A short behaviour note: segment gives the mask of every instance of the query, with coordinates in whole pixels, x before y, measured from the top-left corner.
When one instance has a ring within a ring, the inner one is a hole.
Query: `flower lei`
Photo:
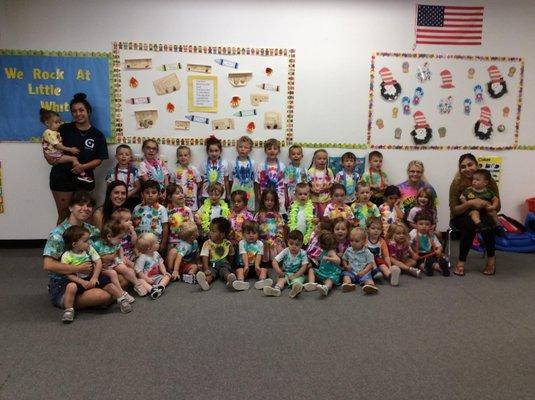
[[[203,211],[201,215],[200,214],[201,225],[203,232],[208,232],[210,228],[210,223],[211,221],[212,205],[211,201],[208,197],[203,203],[202,207]],[[230,211],[228,206],[226,202],[220,200],[219,204],[221,208],[221,216],[227,218],[229,217]]]
[[[314,229],[313,223],[314,213],[314,207],[312,201],[308,200],[304,207],[306,223],[306,231],[304,235],[303,243],[308,244]],[[296,201],[291,205],[289,215],[288,224],[290,231],[297,229],[297,222],[299,209],[299,205]]]

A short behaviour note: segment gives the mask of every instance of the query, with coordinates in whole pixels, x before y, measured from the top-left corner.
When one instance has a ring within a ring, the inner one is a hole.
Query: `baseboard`
[[[5,248],[9,249],[10,248],[44,248],[46,241],[45,239],[35,239],[33,240],[0,240],[0,248]]]

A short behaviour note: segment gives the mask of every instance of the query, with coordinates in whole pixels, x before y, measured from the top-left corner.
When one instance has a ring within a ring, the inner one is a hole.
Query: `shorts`
[[[285,272],[285,280],[287,285],[291,287],[293,284],[297,283],[304,284],[305,282],[305,277],[306,276],[302,275],[292,280],[289,279],[290,276],[294,274]]]
[[[95,182],[90,183],[81,181],[77,179],[77,175],[73,174],[69,169],[61,169],[54,166],[50,172],[49,181],[49,186],[51,191],[64,192],[74,192],[79,190],[92,191],[95,187]],[[92,176],[92,171],[86,171],[89,176]]]
[[[185,274],[189,274],[191,270],[197,267],[197,265],[196,263],[186,262],[182,262],[179,267],[178,273],[181,275]]]
[[[103,288],[112,282],[110,280],[107,276],[101,275],[100,275],[98,279],[98,282],[95,288]],[[86,290],[82,285],[78,284],[77,285],[77,295],[79,295],[85,292]],[[91,279],[89,278],[83,278],[84,280],[88,281]]]
[[[211,272],[214,281],[218,278],[224,279],[225,281],[228,274],[231,273],[232,268],[229,262],[225,260],[221,260],[221,261],[214,262],[210,262],[209,268]]]
[[[66,289],[67,284],[71,282],[67,277],[63,278],[50,278],[48,285],[48,291],[50,299],[52,303],[55,307],[64,308],[64,297]],[[95,287],[100,288],[104,287],[110,283],[109,279],[102,275],[99,279],[99,284]],[[81,286],[82,285],[77,284],[77,295],[82,294],[86,289]]]
[[[367,281],[369,280],[373,280],[371,274],[372,273],[367,273],[363,276],[362,277],[358,276],[356,272],[350,271],[344,271],[341,275],[349,277],[351,281],[351,283],[356,284],[363,284]]]
[[[377,267],[381,266],[382,265],[386,265],[386,261],[381,257],[374,257],[375,265],[376,263]]]

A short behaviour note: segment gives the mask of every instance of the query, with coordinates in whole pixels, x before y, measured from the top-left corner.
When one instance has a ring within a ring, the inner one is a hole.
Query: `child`
[[[389,226],[394,222],[403,220],[404,215],[401,209],[401,195],[400,191],[398,187],[393,185],[385,187],[384,196],[384,203],[379,206],[379,211],[381,216],[382,230],[383,235],[386,236]]]
[[[100,239],[94,242],[93,246],[101,258],[102,264],[102,270],[101,274],[109,278],[111,282],[119,285],[117,278],[117,274],[121,275],[134,286],[134,289],[139,296],[144,296],[148,293],[145,288],[137,278],[133,269],[127,267],[124,261],[124,256],[121,245],[123,237],[126,232],[122,224],[115,220],[111,220],[104,225],[101,231]],[[133,298],[129,295],[126,297],[133,302]]]
[[[194,277],[198,269],[199,259],[199,246],[197,240],[198,234],[199,236],[197,225],[191,220],[183,223],[178,234],[178,241],[169,249],[168,256],[168,265],[171,270],[171,279],[174,281],[181,279],[185,282],[194,283]]]
[[[349,221],[354,221],[354,216],[350,206],[345,203],[346,197],[346,189],[342,184],[338,183],[333,183],[331,190],[331,197],[332,199],[325,209],[323,216],[332,220],[340,218],[343,218]]]
[[[428,214],[424,212],[421,212],[416,215],[415,220],[416,228],[410,232],[411,243],[415,252],[418,256],[417,266],[419,269],[424,271],[427,276],[432,276],[434,270],[439,271],[446,277],[450,275],[447,261],[443,258],[441,245],[435,234],[431,233],[432,217]]]
[[[226,202],[220,199],[224,193],[224,188],[222,184],[218,182],[215,182],[208,185],[207,192],[209,197],[205,199],[201,207],[200,207],[195,215],[195,221],[200,228],[201,235],[203,239],[207,236],[210,229],[210,224],[213,219],[220,217],[228,218],[230,214],[229,208]]]
[[[237,140],[236,146],[238,154],[235,161],[231,165],[231,174],[230,178],[232,182],[231,187],[231,193],[237,190],[240,190],[246,193],[248,201],[246,204],[248,210],[254,212],[256,204],[255,195],[255,161],[249,156],[253,146],[253,141],[247,136],[243,136]]]
[[[290,163],[284,170],[284,181],[286,185],[286,204],[287,208],[291,205],[295,198],[295,192],[298,184],[307,182],[307,175],[306,168],[300,164],[303,158],[303,150],[301,146],[297,145],[293,145],[289,147],[289,157]]]
[[[315,219],[315,210],[309,194],[310,190],[309,185],[305,182],[301,182],[296,185],[294,199],[289,209],[288,220],[288,227],[290,231],[298,230],[304,235],[303,244],[307,246],[310,241],[314,228],[316,220]]]
[[[126,208],[118,208],[112,213],[111,220],[116,221],[120,223],[123,229],[124,234],[121,240],[121,246],[123,253],[123,260],[126,265],[130,268],[134,269],[134,260],[136,256],[134,250],[137,237],[132,221],[132,214],[130,210]]]
[[[154,180],[142,181],[141,187],[142,203],[135,207],[132,216],[135,229],[137,236],[148,231],[156,235],[158,241],[161,241],[160,246],[160,251],[165,250],[167,246],[168,234],[168,213],[166,208],[159,203],[160,193],[160,185]]]
[[[308,278],[309,282],[304,285],[305,290],[308,291],[318,290],[322,296],[327,296],[333,285],[340,285],[341,267],[341,259],[336,253],[336,239],[333,233],[328,231],[322,231],[319,235],[318,242],[322,252],[319,258],[319,268],[310,268],[308,272]],[[316,278],[321,283],[316,285]]]
[[[199,284],[202,290],[206,291],[210,289],[210,284],[219,277],[226,282],[227,287],[231,287],[236,279],[236,275],[231,272],[232,269],[230,261],[234,256],[234,248],[228,239],[231,229],[231,225],[227,218],[217,217],[210,222],[209,233],[209,239],[204,243],[200,254],[202,261],[202,270],[197,272],[196,277]]]
[[[80,164],[76,156],[81,151],[75,147],[67,147],[62,144],[62,139],[58,130],[61,124],[61,119],[59,114],[54,111],[41,108],[39,112],[40,116],[40,122],[44,124],[47,129],[43,132],[42,139],[42,146],[44,153],[53,159],[53,164],[57,164],[72,163],[73,168]],[[93,179],[85,175],[83,170],[78,177],[78,179],[89,183],[93,182]],[[65,153],[70,153],[74,156],[63,154]]]
[[[208,188],[210,184],[218,183],[222,185],[223,189],[221,196],[224,200],[229,193],[229,181],[228,162],[221,159],[222,147],[222,141],[214,136],[211,136],[205,140],[206,152],[208,156],[206,163],[201,165],[200,171],[202,178],[202,190],[201,197],[205,199],[209,197]]]
[[[239,245],[239,261],[236,270],[236,274],[237,280],[232,285],[235,290],[247,290],[249,287],[249,283],[243,280],[248,276],[250,269],[254,269],[258,280],[255,284],[255,289],[261,289],[266,285],[272,285],[272,280],[266,277],[268,272],[267,268],[261,266],[261,262],[264,251],[264,247],[262,241],[258,240],[259,234],[259,227],[257,221],[246,221],[243,225],[243,231],[244,239],[240,240]]]
[[[358,221],[358,225],[365,230],[367,218],[371,216],[380,217],[380,213],[378,208],[375,204],[370,201],[371,194],[371,190],[370,185],[366,182],[360,181],[357,186],[357,200],[352,204],[351,208],[354,214],[355,219]]]
[[[185,205],[186,198],[182,187],[171,182],[166,189],[166,203],[167,207],[169,232],[168,239],[168,249],[175,247],[179,240],[179,234],[184,223],[188,221],[193,221],[194,217],[191,209]],[[168,253],[167,264],[170,268],[172,266]]]
[[[262,192],[260,200],[259,210],[255,218],[259,224],[260,230],[260,238],[264,245],[263,263],[265,267],[269,267],[276,255],[280,253],[284,247],[284,238],[281,232],[281,228],[284,227],[284,221],[279,211],[279,198],[276,191],[274,189],[268,188]]]
[[[409,232],[405,224],[398,221],[390,225],[386,238],[388,244],[388,248],[391,260],[391,264],[399,267],[401,271],[409,274],[417,278],[421,278],[421,271],[416,267],[416,261],[418,257],[411,247],[410,244],[410,239]]]
[[[349,247],[350,243],[349,242],[349,235],[351,228],[351,223],[347,220],[341,217],[333,220],[333,232],[337,242],[336,251],[337,255],[341,258],[345,251]]]
[[[332,171],[328,166],[328,155],[327,151],[323,149],[319,149],[314,152],[311,164],[308,170],[308,175],[311,187],[311,198],[316,210],[316,214],[319,216],[323,216],[326,208],[331,199],[330,191],[334,180],[334,177]]]
[[[319,265],[319,258],[322,251],[319,245],[319,236],[321,232],[326,231],[333,232],[333,225],[331,220],[325,219],[321,219],[317,223],[311,236],[311,238],[306,251],[311,265],[315,266]]]
[[[106,177],[106,181],[109,185],[113,181],[119,180],[125,183],[127,187],[127,199],[133,199],[129,202],[134,206],[139,204],[138,198],[140,187],[140,183],[138,175],[138,169],[132,165],[133,155],[130,146],[122,144],[118,146],[117,145],[115,157],[117,161],[116,166],[108,170]]]
[[[117,298],[117,302],[120,306],[121,312],[128,313],[132,311],[132,307],[124,291],[119,287],[111,283],[107,277],[99,277],[102,267],[100,256],[90,244],[90,235],[89,230],[82,226],[74,225],[65,230],[63,234],[63,238],[66,250],[61,257],[61,263],[72,265],[80,265],[89,262],[93,263],[93,270],[91,275],[79,273],[77,274],[68,274],[66,278],[70,281],[66,286],[64,298],[64,305],[65,309],[62,318],[63,323],[71,323],[74,319],[74,301],[77,294],[81,294],[86,290],[96,287],[107,287],[111,294]]]
[[[433,192],[430,188],[424,187],[419,189],[416,196],[416,206],[412,207],[409,212],[407,216],[407,221],[413,230],[416,226],[414,220],[417,213],[424,211],[425,212],[432,216],[433,222],[432,230],[436,227],[437,219],[437,213],[435,203],[435,197]]]
[[[356,199],[356,190],[357,184],[360,178],[358,173],[355,168],[357,159],[355,155],[351,152],[347,152],[342,155],[341,160],[342,166],[342,170],[337,173],[335,177],[335,182],[342,184],[345,188],[346,192],[345,203],[350,206]]]
[[[367,241],[366,245],[368,249],[373,255],[376,268],[372,269],[372,276],[374,280],[378,280],[381,276],[390,281],[392,286],[398,286],[399,284],[400,268],[394,265],[392,265],[386,241],[381,237],[382,229],[381,219],[374,217],[370,217],[367,221]]]
[[[260,198],[261,195],[265,190],[270,189],[274,190],[278,198],[279,207],[279,211],[282,215],[286,213],[285,202],[286,204],[286,193],[284,177],[284,172],[285,168],[284,164],[279,161],[278,156],[280,152],[280,142],[276,139],[267,139],[264,145],[264,150],[266,155],[266,159],[264,163],[257,166],[256,182],[257,198]]]
[[[180,186],[184,189],[185,199],[185,205],[191,209],[194,213],[198,208],[198,186],[202,181],[201,175],[196,167],[191,164],[191,149],[188,147],[183,145],[178,147],[176,152],[177,162],[177,166],[174,172],[170,174],[170,181]]]
[[[344,268],[342,290],[344,292],[354,291],[356,288],[356,284],[364,284],[362,289],[365,294],[376,294],[378,290],[372,278],[371,272],[375,265],[373,255],[366,246],[367,235],[365,230],[360,227],[355,227],[350,234],[350,240],[351,246],[347,248],[342,258]]]
[[[482,210],[474,209],[470,210],[468,214],[476,226],[476,230],[479,232],[491,228],[481,223],[481,213],[486,213],[491,217],[497,227],[501,228],[499,233],[503,233],[503,229],[498,219],[497,211],[500,205],[500,201],[496,194],[488,187],[491,179],[491,175],[489,171],[485,169],[479,169],[474,172],[472,179],[472,186],[465,189],[464,190],[460,197],[461,203],[466,203],[468,200],[479,199],[485,200],[488,204]]]
[[[368,171],[364,173],[361,179],[369,184],[372,192],[371,201],[378,206],[382,204],[383,200],[384,190],[388,184],[388,179],[386,173],[382,169],[383,158],[382,154],[378,151],[371,151],[368,157],[369,167]]]
[[[273,268],[277,274],[278,278],[277,282],[274,287],[266,286],[262,289],[265,296],[280,296],[281,292],[284,288],[285,284],[289,285],[291,289],[289,295],[290,298],[295,298],[302,290],[305,279],[304,275],[307,269],[308,263],[308,259],[306,253],[302,248],[303,242],[303,234],[298,230],[292,230],[288,236],[288,247],[283,250],[276,256],[272,263]],[[282,263],[282,268],[279,264]]]
[[[165,189],[169,182],[169,173],[163,161],[158,158],[159,146],[155,140],[151,139],[145,139],[142,144],[142,151],[144,156],[139,166],[139,178],[141,182],[145,182],[149,180],[153,180],[157,182],[159,186],[159,192],[163,194]]]
[[[232,230],[229,239],[236,249],[243,236],[242,232],[243,226],[245,222],[250,221],[254,219],[253,215],[247,209],[247,193],[242,190],[236,190],[231,193],[232,211],[230,212],[229,219],[231,223]]]
[[[140,253],[135,263],[135,271],[141,283],[152,299],[158,299],[163,293],[166,286],[170,283],[171,276],[166,270],[163,259],[158,252],[159,245],[157,236],[149,232],[140,234],[136,243],[136,249]]]

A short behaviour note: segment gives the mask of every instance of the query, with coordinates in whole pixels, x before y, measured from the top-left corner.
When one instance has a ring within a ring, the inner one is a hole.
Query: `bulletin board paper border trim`
[[[123,120],[121,86],[120,50],[130,50],[178,52],[223,55],[237,55],[286,56],[288,60],[288,70],[286,102],[286,131],[285,140],[281,141],[281,146],[292,145],[294,136],[294,108],[295,74],[295,49],[277,48],[263,48],[228,46],[217,46],[166,44],[158,43],[129,42],[112,42],[113,78],[109,81],[113,84],[115,96],[115,105],[116,137],[118,143],[140,143],[146,139],[155,139],[159,144],[192,146],[197,145],[204,145],[205,138],[183,137],[175,138],[165,137],[123,136]],[[235,146],[237,139],[221,139],[223,146]],[[255,147],[263,147],[264,141],[253,141]]]
[[[374,52],[371,57],[369,99],[367,135],[367,143],[369,148],[374,149],[424,150],[514,150],[518,149],[525,150],[530,150],[535,149],[535,146],[524,146],[518,144],[521,112],[524,76],[524,60],[520,57],[477,56],[421,53],[381,52]],[[375,59],[377,56],[388,57],[434,59],[446,59],[476,61],[498,61],[521,62],[519,88],[517,103],[517,115],[515,123],[514,145],[510,146],[465,146],[459,145],[435,146],[397,145],[375,145],[371,144],[371,133],[373,117],[375,65]]]

